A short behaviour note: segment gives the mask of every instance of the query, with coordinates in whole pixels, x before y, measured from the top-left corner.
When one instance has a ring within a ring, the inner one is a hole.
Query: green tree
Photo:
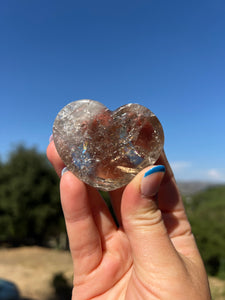
[[[187,211],[188,216],[191,223],[193,232],[196,238],[197,243],[202,256],[206,266],[207,270],[210,275],[218,275],[221,277],[225,277],[225,186],[216,186],[208,189],[195,195],[190,199],[185,201],[186,205]]]
[[[46,245],[50,237],[59,235],[62,230],[64,230],[62,214],[59,198],[58,179],[53,169],[48,162],[45,154],[40,154],[35,148],[27,149],[21,145],[10,153],[8,161],[4,164],[0,163],[0,242],[10,243],[14,245],[27,244],[31,244]]]

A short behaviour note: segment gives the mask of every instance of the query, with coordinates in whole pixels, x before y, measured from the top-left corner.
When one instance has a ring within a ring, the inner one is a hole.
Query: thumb
[[[165,172],[165,166],[154,166],[154,167],[143,170],[129,183],[124,191],[122,199],[121,208],[123,227],[127,235],[130,242],[133,257],[134,261],[134,265],[139,272],[146,278],[145,274],[149,274],[151,272],[162,274],[167,269],[166,266],[173,264],[179,258],[168,235],[167,230],[164,224],[161,211],[158,209],[157,202],[157,194]]]

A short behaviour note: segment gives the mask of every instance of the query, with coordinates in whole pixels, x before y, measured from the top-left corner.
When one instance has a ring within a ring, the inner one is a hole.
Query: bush
[[[59,197],[58,179],[57,176],[47,160],[46,155],[38,153],[36,148],[28,149],[20,145],[11,153],[7,162],[0,164],[0,224],[0,242],[9,244],[14,246],[21,245],[27,245],[36,244],[42,246],[47,245],[48,241],[52,236],[57,237],[61,232],[65,230]]]
[[[55,273],[52,283],[52,285],[55,291],[54,300],[56,299],[59,300],[71,300],[72,292],[72,287],[68,282],[68,281],[62,273],[57,273],[56,275]]]
[[[210,275],[216,275],[224,278],[225,272],[225,186],[217,186],[204,191],[195,195],[190,199],[185,201],[188,217],[192,226],[192,230],[196,238],[197,243],[205,264],[207,270]]]

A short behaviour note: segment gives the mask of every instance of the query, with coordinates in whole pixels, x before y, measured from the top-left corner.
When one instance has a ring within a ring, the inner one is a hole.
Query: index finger
[[[59,155],[55,147],[54,141],[51,141],[48,146],[46,152],[48,159],[53,166],[55,170],[59,177],[61,177],[61,174],[62,170],[65,166],[65,165]]]

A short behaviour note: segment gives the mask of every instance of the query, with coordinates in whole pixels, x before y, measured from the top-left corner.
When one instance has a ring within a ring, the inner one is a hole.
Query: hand
[[[163,166],[147,168],[139,173],[126,187],[110,192],[111,201],[120,226],[117,227],[106,205],[97,190],[83,183],[70,172],[65,172],[61,179],[60,185],[61,199],[69,239],[70,249],[74,266],[74,277],[73,300],[88,300],[92,299],[107,300],[139,300],[158,299],[167,300],[174,299],[181,300],[185,299],[204,300],[211,299],[206,272],[195,242],[174,178],[164,152],[156,164],[165,165],[166,173]],[[47,155],[59,176],[64,166],[58,154],[52,141],[47,150]]]

